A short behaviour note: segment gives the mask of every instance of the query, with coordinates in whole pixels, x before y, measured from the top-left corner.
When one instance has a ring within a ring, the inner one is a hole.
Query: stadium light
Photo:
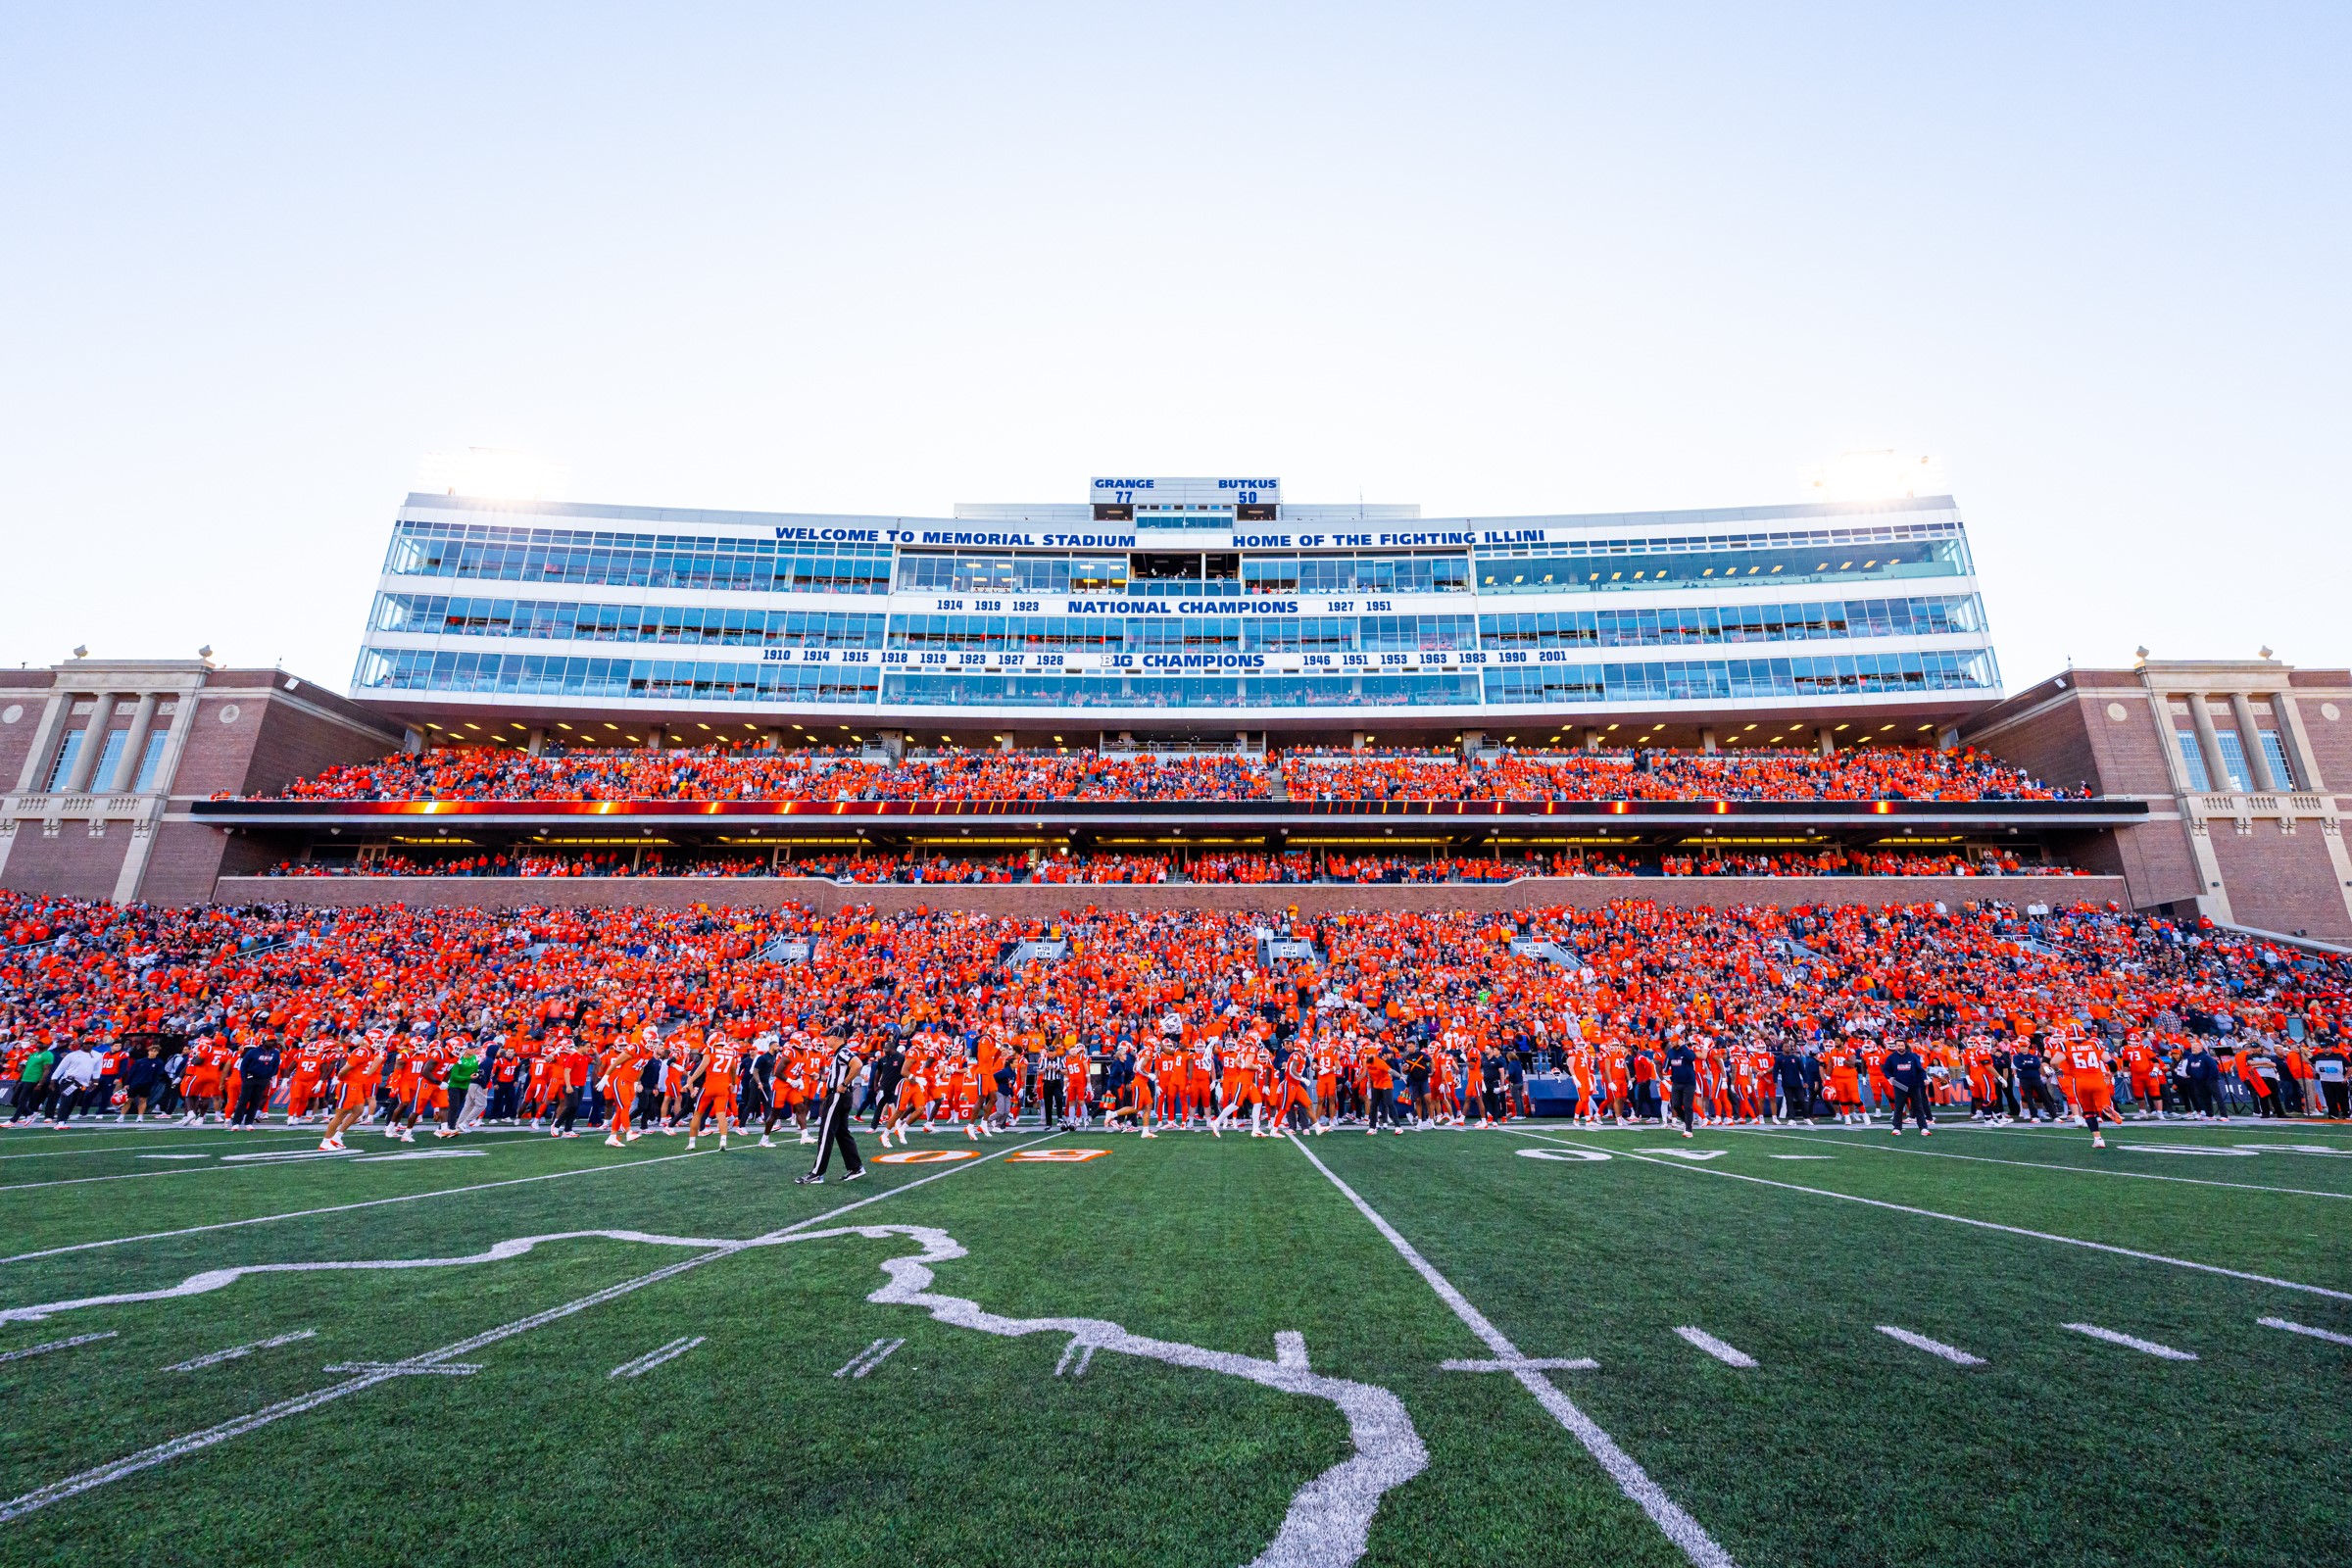
[[[1939,460],[1926,454],[1904,454],[1888,449],[1848,451],[1804,471],[1803,486],[1807,500],[1841,501],[1865,501],[1945,494],[1949,484]]]

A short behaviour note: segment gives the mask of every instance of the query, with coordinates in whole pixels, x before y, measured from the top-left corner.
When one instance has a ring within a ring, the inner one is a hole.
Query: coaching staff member
[[[1694,1109],[1696,1054],[1688,1043],[1678,1040],[1666,1051],[1666,1063],[1669,1080],[1671,1115],[1683,1123],[1683,1138],[1691,1138]]]
[[[821,1087],[824,1097],[818,1151],[812,1170],[795,1181],[800,1185],[821,1184],[837,1145],[845,1166],[844,1182],[859,1179],[866,1173],[850,1128],[851,1108],[862,1055],[856,1040],[844,1040],[832,1053],[821,1074]]]
[[[1907,1107],[1916,1119],[1922,1138],[1932,1133],[1932,1118],[1929,1104],[1926,1062],[1910,1041],[1898,1041],[1883,1059],[1882,1072],[1892,1092],[1892,1134],[1899,1135]]]

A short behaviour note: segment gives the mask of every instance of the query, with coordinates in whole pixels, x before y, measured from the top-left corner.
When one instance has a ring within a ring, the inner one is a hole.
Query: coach
[[[1898,1041],[1883,1059],[1882,1072],[1892,1093],[1892,1130],[1895,1137],[1900,1135],[1906,1108],[1912,1113],[1923,1137],[1931,1135],[1932,1117],[1929,1104],[1926,1063],[1910,1041]]]

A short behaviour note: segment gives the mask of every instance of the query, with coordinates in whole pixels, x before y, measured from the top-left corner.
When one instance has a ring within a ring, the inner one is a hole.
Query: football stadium
[[[1067,504],[956,503],[941,517],[720,512],[411,493],[391,524],[352,674],[84,657],[0,676],[0,1188],[21,1194],[0,1258],[0,1555],[10,1560],[1265,1564],[2338,1563],[2352,1349],[2352,881],[2337,789],[2352,778],[2352,672],[2255,657],[2064,669],[2005,686],[1962,515],[1951,497],[1594,515],[1426,516],[1420,504],[1291,502],[1277,477],[1099,477]]]

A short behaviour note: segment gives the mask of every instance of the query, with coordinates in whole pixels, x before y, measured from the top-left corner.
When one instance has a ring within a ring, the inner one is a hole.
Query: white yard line
[[[247,1356],[257,1350],[276,1348],[316,1338],[317,1330],[305,1329],[208,1353],[166,1367],[161,1370],[181,1372],[197,1370]]]
[[[2005,1159],[1928,1148],[1923,1144],[1901,1145],[1872,1143],[1853,1146],[1889,1154],[1929,1157],[2122,1178],[2175,1183],[2345,1200],[2352,1200],[2352,1192],[2331,1192],[2186,1177],[2150,1172],[2042,1161]],[[1750,1128],[1749,1132],[1768,1137],[1788,1137],[1792,1136]],[[1777,1158],[1823,1157],[1773,1155]]]
[[[704,1335],[674,1340],[641,1356],[614,1368],[608,1374],[609,1378],[636,1378],[690,1351],[707,1341]]]
[[[0,1258],[1,1265],[121,1246],[409,1202],[518,1185],[655,1165],[680,1159],[702,1157],[707,1152],[698,1152],[627,1160],[514,1178],[241,1219],[62,1246]]]
[[[2115,1255],[2352,1302],[2352,1292],[2345,1292],[2109,1244],[2059,1235],[2022,1227],[1738,1172],[1713,1165],[1659,1158],[1634,1152],[1616,1151],[1621,1157],[1648,1162],[1664,1167],[1699,1173],[1997,1232],[2065,1245]],[[1517,1136],[1577,1147],[1544,1134],[1521,1133]]]
[[[991,1154],[978,1161],[958,1163],[749,1241],[717,1243],[709,1250],[403,1361],[379,1365],[335,1385],[289,1398],[201,1431],[178,1437],[60,1480],[0,1504],[0,1523],[5,1523],[81,1494],[413,1372],[428,1373],[472,1351],[552,1323],[754,1247],[769,1244],[827,1220],[980,1165],[999,1156]]]
[[[1290,1141],[1391,1245],[1453,1312],[1538,1400],[1580,1443],[1619,1487],[1698,1568],[1737,1568],[1734,1558],[1687,1512],[1671,1498],[1614,1440],[1558,1390],[1545,1371],[1535,1365],[1387,1220],[1298,1139]]]
[[[115,1330],[78,1336],[0,1353],[0,1362],[11,1362],[35,1356],[61,1349],[117,1337]]]
[[[2066,1329],[2096,1340],[2136,1350],[2155,1357],[2177,1361],[2194,1361],[2199,1358],[2193,1353],[2084,1322],[2074,1322],[2061,1325]]]
[[[2259,1325],[2342,1346],[2352,1347],[2352,1336],[2321,1329],[2271,1316],[2265,1316],[2257,1320]]]
[[[1757,1366],[1756,1360],[1746,1353],[1698,1328],[1691,1326],[1682,1326],[1673,1330],[1677,1336],[1705,1353],[1726,1364],[1737,1368],[1751,1369]]]
[[[1875,1326],[1879,1332],[1908,1346],[1939,1357],[1956,1365],[1977,1366],[1985,1364],[1984,1359],[1946,1344],[1892,1325],[1880,1324]]]

